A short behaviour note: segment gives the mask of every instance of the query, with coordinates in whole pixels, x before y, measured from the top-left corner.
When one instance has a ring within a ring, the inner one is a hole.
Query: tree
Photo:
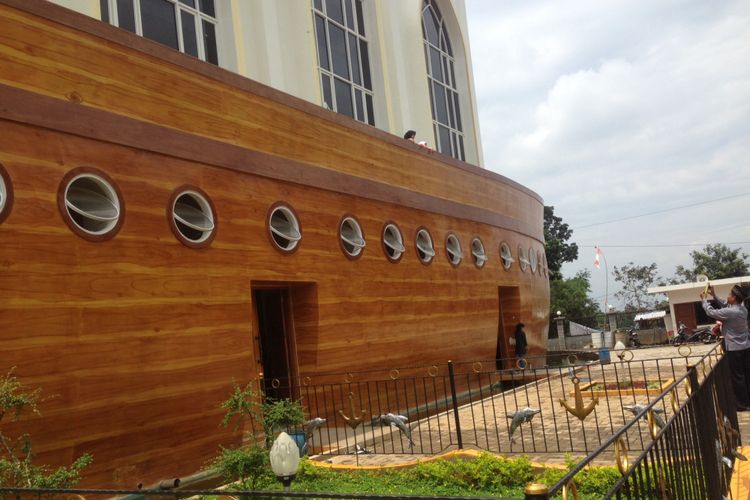
[[[586,326],[594,327],[596,324],[596,315],[599,310],[598,306],[588,295],[590,292],[590,274],[588,270],[584,270],[579,272],[572,278],[554,280],[550,281],[550,308],[551,306],[550,318],[554,318],[558,310],[563,312],[567,318]]]
[[[639,311],[655,307],[657,301],[655,297],[647,293],[647,289],[658,282],[660,279],[657,274],[657,265],[653,263],[647,266],[637,266],[632,262],[629,263],[619,268],[615,265],[613,273],[615,281],[622,283],[622,289],[614,295],[625,302],[625,311]]]
[[[578,247],[576,243],[567,243],[571,237],[573,231],[569,228],[568,224],[562,222],[562,218],[554,216],[554,206],[544,206],[544,223],[545,253],[551,281],[562,279],[561,269],[563,262],[571,262],[577,259],[578,255]]]
[[[747,276],[750,272],[747,260],[749,256],[745,253],[741,253],[741,249],[731,249],[723,244],[720,243],[716,244],[709,244],[701,251],[695,250],[690,253],[693,261],[693,268],[689,269],[682,266],[678,265],[674,273],[685,282],[693,282],[697,280],[697,276],[701,274],[705,275],[712,280],[734,277]]]

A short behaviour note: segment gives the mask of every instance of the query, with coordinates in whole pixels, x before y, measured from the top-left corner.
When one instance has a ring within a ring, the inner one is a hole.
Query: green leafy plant
[[[254,434],[257,425],[263,427],[262,423],[263,419],[263,406],[260,401],[259,393],[255,391],[252,380],[243,389],[235,383],[233,385],[233,390],[228,399],[222,402],[220,406],[226,411],[221,424],[225,427],[234,419],[236,419],[235,429],[239,429],[245,422],[249,422],[250,426],[250,432]]]
[[[265,428],[272,434],[297,427],[302,425],[304,421],[304,414],[302,406],[298,401],[287,399],[281,399],[277,400],[270,400],[263,404]]]
[[[0,430],[0,486],[24,488],[45,488],[50,489],[71,487],[80,481],[81,472],[92,463],[93,459],[90,454],[85,454],[78,458],[68,467],[60,467],[54,470],[45,465],[34,465],[33,460],[32,445],[29,435],[25,434],[15,439],[8,436]],[[24,410],[39,414],[37,406],[40,400],[40,389],[27,391],[11,371],[0,379],[0,425],[5,415],[12,411],[13,419],[18,419]]]
[[[269,468],[269,461],[267,452],[263,449],[254,445],[236,449],[222,448],[218,457],[212,462],[211,467],[220,472],[227,482],[239,481],[246,487],[253,490],[257,489],[262,482],[268,483],[272,481],[272,475]],[[262,481],[263,478],[269,479],[269,481]]]

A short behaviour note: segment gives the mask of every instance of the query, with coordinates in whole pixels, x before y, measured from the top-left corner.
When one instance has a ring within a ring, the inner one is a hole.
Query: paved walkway
[[[623,406],[646,403],[662,391],[656,388],[650,390],[622,389],[607,397],[600,395],[599,402],[583,423],[568,413],[558,401],[563,398],[572,406],[574,402],[572,373],[565,367],[552,376],[462,406],[459,411],[464,449],[487,450],[504,455],[526,454],[533,462],[564,463],[568,454],[574,459],[582,459],[633,417]],[[414,442],[413,454],[404,436],[397,430],[389,427],[373,428],[366,424],[358,428],[356,444],[351,430],[342,428],[335,434],[347,438],[326,446],[344,454],[321,456],[317,459],[334,464],[384,467],[412,463],[444,452],[458,449],[452,412],[444,412],[409,424]],[[690,358],[665,359],[678,354],[676,348],[668,347],[634,350],[632,363],[621,363],[613,351],[614,363],[603,365],[598,363],[577,367],[575,373],[582,389],[584,405],[590,405],[594,393],[585,387],[590,381],[612,383],[616,380],[658,381],[666,385],[684,373],[687,361],[693,363],[713,346],[693,346]],[[510,438],[510,420],[505,416],[526,406],[542,410],[530,423],[521,425],[515,432],[513,443]],[[642,419],[626,435],[628,447],[634,453],[650,441],[646,420]],[[597,462],[614,464],[613,451],[601,455]],[[355,444],[366,449],[376,449],[376,454],[353,454]],[[666,420],[673,412],[670,402],[666,400],[662,406]],[[678,399],[684,398],[684,390],[676,393]]]
[[[581,459],[626,422],[633,416],[622,408],[624,404],[645,403],[662,391],[657,390],[639,394],[633,390],[621,390],[618,397],[599,397],[599,403],[582,424],[563,409],[558,400],[564,398],[573,404],[571,373],[566,368],[559,375],[533,382],[461,407],[459,412],[464,448],[470,450],[486,449],[508,456],[524,454],[537,464],[563,464],[568,454],[575,460]],[[453,413],[442,413],[410,424],[415,445],[413,454],[400,433],[389,428],[367,429],[360,430],[357,444],[365,448],[377,442],[377,448],[388,453],[364,454],[319,455],[316,459],[333,467],[352,467],[375,468],[407,466],[445,454],[456,455],[458,447],[452,429]],[[663,347],[633,351],[633,363],[622,363],[617,360],[617,352],[612,353],[614,362],[608,365],[594,364],[576,368],[575,375],[580,380],[582,389],[589,380],[641,379],[666,381],[684,373],[687,362],[693,363],[713,346],[693,346],[689,358],[664,360],[676,354],[675,347]],[[750,463],[737,460],[731,486],[733,500],[750,500]],[[525,406],[542,410],[539,415],[516,431],[514,444],[510,442],[508,413]],[[628,446],[634,454],[650,440],[646,423],[642,419],[627,435]],[[739,413],[739,430],[744,443],[750,444],[750,412]],[[608,452],[600,455],[595,464],[614,465],[614,453]],[[350,429],[350,437],[344,441],[327,445],[339,449],[355,448]],[[426,443],[440,443],[441,453],[417,453],[427,447]],[[667,420],[672,414],[671,401],[662,406]],[[592,394],[584,389],[584,404],[589,404]],[[750,457],[750,446],[742,448],[742,454]],[[683,398],[684,392],[679,390],[676,397]]]

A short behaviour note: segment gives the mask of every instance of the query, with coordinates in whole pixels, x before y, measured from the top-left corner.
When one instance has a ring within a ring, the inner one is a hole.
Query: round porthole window
[[[502,263],[504,269],[509,270],[511,267],[514,260],[509,246],[506,242],[502,242],[500,248],[500,255]]]
[[[287,205],[281,204],[276,204],[270,209],[268,219],[268,228],[271,239],[275,247],[283,252],[292,252],[297,248],[302,237],[299,223],[296,215],[292,208]]]
[[[0,224],[7,218],[11,210],[13,201],[13,192],[10,178],[4,167],[0,164]]]
[[[524,272],[527,270],[529,263],[524,250],[523,247],[519,245],[518,248],[518,255],[519,265],[522,272]]]
[[[78,168],[68,173],[61,182],[61,189],[58,196],[58,204],[65,223],[78,235],[92,241],[99,241],[108,239],[114,236],[121,226],[123,209],[122,200],[114,183],[105,173],[93,168]]]
[[[484,246],[480,238],[474,237],[471,243],[471,249],[474,263],[477,268],[481,268],[486,264],[487,258]]]
[[[186,186],[177,190],[170,201],[169,207],[170,213],[170,224],[175,235],[184,245],[194,248],[201,248],[209,245],[215,235],[216,223],[216,218],[212,203],[206,194],[198,188],[190,186]]]
[[[538,272],[541,277],[544,273],[544,265],[543,256],[541,251],[537,251],[537,254]]]
[[[431,263],[435,255],[434,244],[431,236],[429,232],[426,228],[420,228],[417,232],[415,240],[416,251],[420,262],[426,265]]]
[[[339,236],[342,249],[347,257],[354,258],[361,256],[366,244],[361,227],[357,219],[352,216],[345,216],[339,224]]]
[[[383,247],[386,257],[392,262],[398,262],[402,257],[405,250],[403,243],[403,238],[400,230],[395,223],[389,222],[384,225],[382,236]]]
[[[449,261],[452,266],[457,267],[462,260],[463,256],[460,242],[457,236],[453,233],[449,233],[446,238],[446,254]]]
[[[529,262],[531,270],[531,273],[536,273],[537,269],[537,255],[531,246],[529,249]]]

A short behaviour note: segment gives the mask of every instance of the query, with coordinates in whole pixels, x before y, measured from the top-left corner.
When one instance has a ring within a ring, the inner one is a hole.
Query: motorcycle
[[[707,344],[714,342],[718,340],[718,335],[714,334],[714,329],[717,327],[708,327],[708,326],[696,329],[692,333],[688,333],[688,329],[684,323],[680,322],[677,333],[670,341],[670,345],[679,346],[685,343],[700,342]]]
[[[640,341],[638,332],[634,329],[630,329],[628,332],[628,346],[632,348],[640,348],[642,344],[641,343]]]

